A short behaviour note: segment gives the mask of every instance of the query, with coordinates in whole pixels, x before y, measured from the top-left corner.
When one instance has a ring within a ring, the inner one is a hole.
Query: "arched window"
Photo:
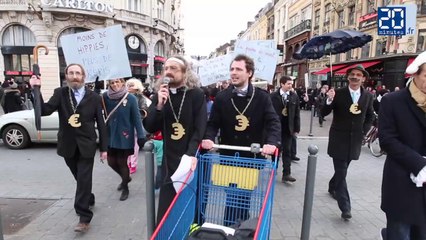
[[[2,53],[4,57],[5,71],[5,79],[14,78],[16,82],[20,83],[24,83],[25,80],[28,80],[32,73],[31,69],[33,62],[33,57],[32,55],[34,46],[36,45],[36,40],[35,36],[31,30],[24,26],[20,25],[12,25],[5,29],[2,38],[1,46]]]
[[[163,56],[167,55],[165,53],[165,46],[163,42],[162,41],[158,41],[155,46],[154,49],[154,55],[159,56],[165,57]]]
[[[35,36],[31,30],[24,26],[20,25],[12,25],[7,28],[4,33],[2,39],[2,45],[5,46],[29,46],[34,47],[36,44],[36,40]]]
[[[154,56],[155,54],[154,61],[154,74],[157,79],[161,74],[163,67],[165,59],[165,46],[163,42],[162,41],[158,41],[155,46],[154,49]]]
[[[61,45],[60,39],[61,37],[66,35],[78,33],[83,32],[91,30],[90,29],[79,27],[74,27],[72,28],[65,29],[64,31],[60,32],[62,33],[58,36],[57,43],[57,47],[59,48],[63,47]]]

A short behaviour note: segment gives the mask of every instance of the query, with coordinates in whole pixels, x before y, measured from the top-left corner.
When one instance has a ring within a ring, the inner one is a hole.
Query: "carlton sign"
[[[52,7],[56,7],[67,8],[85,10],[101,12],[113,13],[113,5],[89,0],[41,0],[41,5],[46,5]]]

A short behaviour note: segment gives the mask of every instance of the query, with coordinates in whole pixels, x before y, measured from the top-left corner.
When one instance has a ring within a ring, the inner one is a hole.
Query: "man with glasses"
[[[85,87],[84,82],[86,76],[83,67],[79,64],[70,64],[65,69],[67,86],[62,87],[55,89],[53,95],[48,102],[44,103],[40,95],[41,111],[43,116],[49,115],[58,110],[59,120],[59,125],[57,149],[57,153],[64,158],[66,163],[74,177],[77,183],[74,207],[76,212],[80,217],[79,224],[73,229],[77,232],[86,232],[89,228],[93,213],[89,208],[95,204],[95,197],[92,191],[92,177],[94,158],[97,147],[97,140],[96,127],[99,133],[100,153],[101,159],[106,159],[107,143],[107,134],[101,106],[101,96]],[[41,86],[41,81],[37,76],[33,75],[30,80],[31,87],[37,86]]]

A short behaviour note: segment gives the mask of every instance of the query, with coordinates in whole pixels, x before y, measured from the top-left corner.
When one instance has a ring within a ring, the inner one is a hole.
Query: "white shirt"
[[[76,99],[77,105],[80,103],[83,98],[85,94],[85,88],[84,86],[76,90],[73,90],[75,99]]]
[[[286,100],[289,95],[290,95],[290,92],[289,91],[285,92],[281,89],[280,90],[280,95]]]

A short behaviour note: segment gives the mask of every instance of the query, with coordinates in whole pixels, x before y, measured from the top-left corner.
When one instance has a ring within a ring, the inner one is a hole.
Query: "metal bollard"
[[[147,141],[144,146],[143,150],[145,153],[145,160],[146,192],[146,197],[147,219],[147,231],[148,239],[150,239],[154,231],[155,227],[155,205],[154,182],[154,155],[153,153],[154,145],[152,141]]]
[[[313,125],[313,121],[315,109],[315,105],[312,105],[311,110],[310,126],[310,128],[308,136],[313,136],[312,129]]]
[[[316,167],[318,148],[316,145],[310,145],[308,148],[309,153],[308,160],[305,189],[304,202],[303,214],[301,234],[301,240],[309,240],[310,234],[310,228],[312,211],[314,191]]]
[[[4,240],[3,235],[2,218],[1,220],[1,210],[0,213],[0,240]]]

